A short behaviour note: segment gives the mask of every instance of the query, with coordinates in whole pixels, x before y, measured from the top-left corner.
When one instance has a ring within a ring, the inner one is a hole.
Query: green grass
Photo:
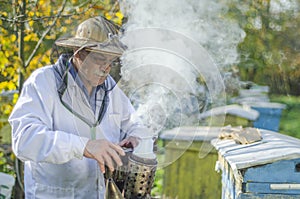
[[[270,98],[272,102],[278,102],[286,105],[286,107],[282,112],[280,123],[279,132],[283,134],[289,135],[298,138],[300,138],[300,97],[290,96],[281,96],[271,95]]]

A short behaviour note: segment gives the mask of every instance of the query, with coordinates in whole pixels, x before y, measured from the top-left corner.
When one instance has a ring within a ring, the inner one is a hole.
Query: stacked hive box
[[[300,198],[300,140],[289,136],[283,135],[279,133],[267,130],[260,129],[263,140],[245,145],[238,144],[233,140],[223,140],[215,139],[211,142],[218,152],[219,156],[217,164],[222,173],[222,199],[285,199],[293,199]]]

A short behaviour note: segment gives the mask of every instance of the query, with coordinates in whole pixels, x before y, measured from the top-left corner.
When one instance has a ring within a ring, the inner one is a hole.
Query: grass
[[[270,101],[281,103],[286,105],[286,107],[282,112],[280,123],[279,130],[280,133],[295,137],[300,139],[300,97],[290,96],[279,96],[274,95],[270,96]]]

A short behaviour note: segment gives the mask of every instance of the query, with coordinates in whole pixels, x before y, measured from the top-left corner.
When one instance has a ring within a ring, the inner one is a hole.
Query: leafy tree
[[[292,94],[300,95],[299,84],[299,75],[300,71],[299,56],[299,34],[300,28],[299,24],[300,16],[298,10],[299,4],[300,2],[291,0],[287,1],[273,0],[248,0],[240,4],[236,1],[232,1],[230,13],[231,17],[237,18],[241,26],[246,33],[246,38],[239,46],[239,50],[241,57],[241,61],[239,65],[242,80],[249,80],[260,84],[269,85],[273,93]]]

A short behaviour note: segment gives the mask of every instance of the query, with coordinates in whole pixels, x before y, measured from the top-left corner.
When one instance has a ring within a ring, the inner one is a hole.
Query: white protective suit
[[[21,94],[10,116],[9,121],[12,127],[12,144],[13,150],[17,157],[25,162],[25,194],[27,199],[36,198],[48,199],[53,198],[65,199],[74,198],[83,199],[104,198],[105,191],[104,178],[96,161],[83,157],[84,148],[89,139],[91,139],[91,125],[95,123],[98,117],[92,110],[84,94],[75,82],[69,72],[67,86],[62,98],[63,101],[76,112],[85,118],[85,122],[81,119],[73,114],[61,103],[57,89],[58,85],[62,81],[57,73],[52,66],[47,66],[34,71],[24,84]],[[112,90],[108,92],[109,104],[101,123],[95,127],[96,135],[96,139],[101,138],[105,138],[114,143],[118,143],[128,135],[137,136],[141,133],[146,130],[140,123],[133,120],[132,114],[134,110],[129,100],[116,85]],[[67,59],[61,57],[57,63],[60,68],[64,68],[66,64]],[[109,75],[106,84],[111,88],[115,83]],[[96,113],[98,113],[101,106],[102,100],[97,100],[97,106]],[[97,92],[97,99],[101,98],[100,92]]]

